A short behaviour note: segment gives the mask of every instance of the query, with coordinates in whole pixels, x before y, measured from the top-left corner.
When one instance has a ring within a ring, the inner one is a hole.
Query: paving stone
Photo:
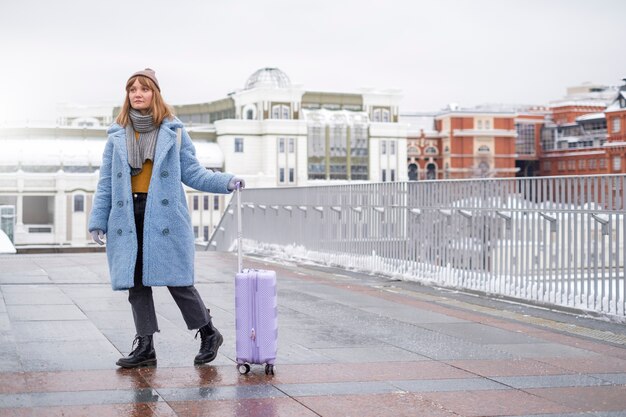
[[[595,354],[590,352],[586,357],[576,357],[574,361],[570,358],[556,357],[543,357],[536,359],[539,361],[574,372],[587,373],[620,373],[618,372],[626,373],[626,360],[612,357],[608,361],[606,355]]]
[[[16,275],[15,273],[0,273],[0,284],[49,284],[52,282],[47,274],[42,274],[36,273],[31,275],[23,274]]]
[[[0,374],[0,393],[6,394],[13,393],[30,393],[109,390],[127,390],[149,388],[148,384],[141,373],[136,369],[119,369],[112,372],[108,370],[95,370],[44,372],[21,372]]]
[[[14,372],[21,371],[23,368],[20,358],[17,352],[14,344],[8,346],[4,343],[0,345],[0,373],[5,372]]]
[[[502,330],[491,326],[480,323],[438,323],[436,324],[424,324],[422,327],[477,344],[519,344],[542,343],[543,341],[525,334]]]
[[[445,362],[451,365],[475,374],[487,377],[508,376],[543,375],[561,375],[575,372],[556,366],[544,363],[544,361],[522,358],[513,360],[454,360]]]
[[[255,398],[273,398],[284,397],[285,393],[271,385],[254,385],[250,386],[237,386],[207,387],[205,386],[193,388],[159,388],[158,392],[166,402],[214,400],[246,399]]]
[[[235,416],[245,416],[298,417],[320,417],[315,413],[294,399],[288,398],[273,398],[269,399],[261,398],[253,398],[251,399],[223,400],[207,401],[194,401],[170,402],[169,404],[176,413],[177,417],[191,417],[222,416],[226,417]]]
[[[104,338],[99,330],[89,320],[74,320],[70,321],[13,321],[13,331],[17,342],[51,341],[76,342],[88,340],[104,340]]]
[[[25,304],[31,305],[48,304],[73,304],[72,300],[57,287],[50,285],[0,285],[0,290],[3,294],[6,305]]]
[[[610,384],[602,379],[591,376],[575,374],[570,375],[555,375],[533,376],[501,377],[492,377],[493,380],[514,388],[524,389],[527,388],[539,388],[562,387],[587,386],[602,385],[606,385]]]
[[[529,393],[569,407],[574,410],[582,412],[600,412],[619,411],[626,410],[626,387],[620,386],[593,386],[589,387],[574,387],[552,388],[541,388],[525,389]]]
[[[433,392],[423,393],[424,398],[430,400],[444,408],[465,417],[492,416],[512,416],[520,414],[541,414],[572,413],[576,409],[556,403],[550,400],[521,391],[511,389],[506,390],[463,391],[447,392]]]
[[[387,361],[388,362],[406,362],[422,360],[428,360],[425,357],[409,351],[384,344],[379,345],[364,347],[330,348],[314,348],[313,351],[322,355],[330,358],[334,361],[345,363],[362,363]]]
[[[116,369],[115,363],[121,355],[108,340],[94,340],[21,342],[19,345],[18,353],[23,370],[29,371],[79,370],[100,369]]]
[[[9,305],[7,308],[9,315],[13,321],[58,321],[81,320],[86,320],[87,318],[83,312],[75,305],[69,304],[60,304],[40,305],[36,306],[24,304]]]
[[[333,396],[321,396],[299,397],[298,401],[306,406],[318,415],[323,416],[366,417],[380,417],[385,415],[396,417],[414,417],[418,416],[439,417],[458,417],[458,415],[446,410],[417,394],[411,393],[391,393],[387,394]]]
[[[0,332],[9,332],[11,329],[11,324],[8,313],[0,313]]]
[[[0,394],[0,408],[41,407],[49,407],[67,405],[84,405],[125,403],[137,402],[141,403],[161,401],[160,397],[157,392],[150,388],[136,390],[117,390],[95,391],[81,391],[19,394]]]
[[[618,385],[626,385],[626,373],[603,373],[601,374],[592,374],[589,376],[596,378]]]
[[[526,358],[562,357],[578,358],[592,355],[593,353],[586,350],[555,343],[537,343],[515,344],[504,344],[494,344],[488,345],[493,349],[509,353],[516,356]]]
[[[467,323],[467,321],[458,318],[447,316],[443,314],[422,310],[420,310],[403,305],[393,305],[391,306],[371,306],[363,308],[366,311],[406,323],[416,324],[443,323]]]
[[[83,417],[87,416],[108,417],[172,417],[182,417],[174,412],[167,403],[161,402],[144,403],[132,402],[134,403],[120,404],[88,405],[64,406],[49,406],[26,408],[8,408],[4,409],[0,408],[0,417]]]
[[[411,392],[441,392],[450,391],[503,390],[510,389],[510,387],[484,378],[461,378],[457,379],[442,379],[424,380],[402,381],[391,381],[390,383],[404,391]]]
[[[308,384],[276,384],[276,387],[282,392],[293,397],[309,396],[338,395],[349,395],[370,393],[375,394],[399,392],[402,391],[390,383],[384,382],[351,382],[347,383],[330,383]]]

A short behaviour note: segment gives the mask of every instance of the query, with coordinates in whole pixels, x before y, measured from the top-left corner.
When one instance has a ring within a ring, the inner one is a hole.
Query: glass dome
[[[270,88],[287,88],[291,86],[291,83],[289,78],[284,72],[277,68],[263,68],[258,70],[250,76],[246,82],[244,89],[252,89],[261,87]]]

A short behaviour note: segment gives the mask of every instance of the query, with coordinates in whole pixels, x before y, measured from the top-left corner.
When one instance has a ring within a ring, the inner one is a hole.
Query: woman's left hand
[[[230,180],[227,186],[228,191],[232,191],[236,189],[236,184],[239,183],[241,189],[245,188],[245,180],[239,177],[235,176],[233,176]]]

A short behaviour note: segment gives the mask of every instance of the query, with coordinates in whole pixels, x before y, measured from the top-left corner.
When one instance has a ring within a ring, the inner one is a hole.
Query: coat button
[[[121,178],[122,177],[122,173],[120,172],[118,172],[117,175],[118,178]]]
[[[168,171],[162,171],[161,173],[161,177],[165,178],[168,177],[169,174]]]
[[[168,230],[170,229],[167,228],[163,229],[162,233],[164,236],[168,235],[170,231]]]
[[[122,235],[123,233],[122,229],[118,229],[117,232],[118,235]]]
[[[169,202],[168,199],[163,199],[162,202],[163,205],[166,206],[170,203]]]
[[[117,204],[118,207],[123,207],[123,201],[118,201]]]

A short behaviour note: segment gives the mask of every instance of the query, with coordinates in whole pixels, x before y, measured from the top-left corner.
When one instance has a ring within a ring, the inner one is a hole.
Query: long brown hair
[[[147,77],[141,75],[137,75],[128,79],[126,86],[126,96],[120,112],[116,119],[116,123],[124,127],[130,122],[129,114],[131,107],[129,96],[129,90],[136,80],[139,80],[140,84],[149,88],[152,90],[153,94],[150,110],[155,125],[159,126],[165,118],[170,118],[174,116],[173,108],[165,102],[159,90],[156,86],[154,82]]]

